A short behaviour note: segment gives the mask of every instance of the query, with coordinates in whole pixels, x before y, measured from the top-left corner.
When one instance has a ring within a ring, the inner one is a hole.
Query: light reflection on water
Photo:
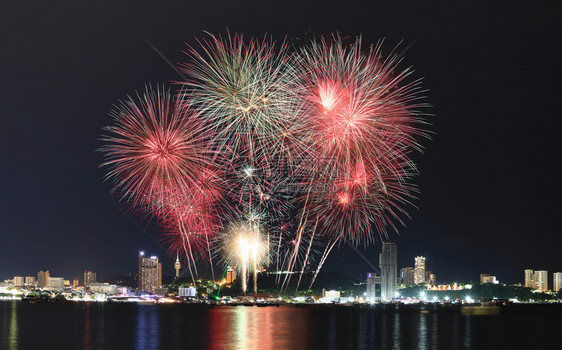
[[[304,315],[297,316],[293,311],[298,310],[293,308],[279,308],[267,307],[263,308],[238,306],[232,307],[215,308],[208,310],[209,315],[208,322],[208,344],[210,349],[261,349],[298,347],[303,344],[308,336],[308,316]]]
[[[160,342],[160,318],[158,305],[137,305],[136,327],[135,348],[143,350],[147,349],[158,349]]]
[[[315,349],[484,349],[497,348],[499,343],[505,348],[532,348],[538,344],[547,344],[545,339],[554,337],[562,326],[560,312],[524,312],[485,316],[462,315],[458,312],[436,312],[422,313],[418,310],[405,308],[395,309],[364,309],[328,306],[299,308],[293,306],[265,307],[226,306],[210,308],[204,306],[79,303],[63,304],[45,303],[29,304],[16,301],[0,302],[0,349],[36,349],[48,343],[52,348],[69,349],[100,349],[105,348],[128,349],[158,349],[179,348],[202,349]],[[534,329],[539,324],[540,331],[516,332],[521,329]]]
[[[18,331],[17,312],[17,308],[18,304],[16,301],[12,301],[11,304],[10,325],[9,326],[9,336],[8,341],[9,345],[9,349],[12,350],[18,349]]]

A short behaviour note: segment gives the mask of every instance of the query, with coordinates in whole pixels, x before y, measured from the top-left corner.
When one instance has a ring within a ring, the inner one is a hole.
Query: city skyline
[[[308,32],[327,33],[339,30],[345,35],[362,35],[366,43],[385,38],[384,48],[388,51],[404,39],[404,62],[416,69],[415,76],[423,79],[432,108],[433,141],[423,143],[425,154],[416,158],[421,173],[416,180],[421,192],[400,235],[390,231],[389,239],[398,243],[398,268],[411,266],[411,256],[423,255],[434,261],[433,269],[440,280],[477,280],[480,273],[488,273],[505,282],[524,282],[520,271],[532,267],[538,270],[559,271],[560,224],[556,215],[561,207],[557,201],[560,139],[556,135],[557,77],[552,71],[559,61],[548,37],[559,21],[553,13],[545,13],[538,7],[465,4],[412,5],[405,10],[395,5],[363,5],[359,11],[356,7],[302,5],[299,11],[279,9],[277,17],[257,16],[250,7],[233,7],[224,21],[210,21],[206,11],[181,4],[182,11],[139,6],[132,21],[129,8],[118,4],[110,12],[93,3],[96,20],[90,19],[85,12],[52,5],[46,9],[29,9],[20,4],[9,4],[2,14],[3,33],[15,33],[6,38],[4,50],[0,112],[6,127],[2,128],[2,222],[0,255],[11,263],[0,266],[0,276],[35,274],[39,270],[50,270],[54,276],[81,276],[86,268],[106,277],[124,275],[135,272],[135,253],[143,248],[161,257],[165,274],[173,275],[175,256],[165,255],[160,229],[154,222],[139,216],[113,194],[98,165],[104,157],[98,152],[101,127],[112,124],[108,112],[116,101],[143,89],[147,82],[167,83],[178,79],[177,74],[155,51],[148,41],[174,64],[185,59],[181,51],[205,30],[217,33],[240,32],[261,38],[268,32],[276,40],[294,42]],[[353,249],[345,245],[335,250],[323,267],[358,278],[371,269]],[[359,250],[372,262],[376,262],[382,244]],[[194,12],[203,14],[187,24],[181,14]],[[304,13],[310,21],[297,21]],[[208,277],[209,271],[202,267],[201,274]],[[442,30],[443,20],[449,30]],[[441,17],[444,10],[451,15]]]
[[[434,272],[426,269],[426,256],[413,256],[414,267],[408,266],[400,268],[398,273],[397,246],[394,242],[383,242],[379,256],[379,272],[368,272],[365,279],[358,278],[357,282],[364,282],[366,286],[366,297],[371,300],[388,301],[396,296],[398,285],[401,289],[407,286],[422,285],[435,287],[460,283],[501,284],[496,276],[488,273],[481,273],[479,279],[438,281]],[[107,287],[108,283],[97,279],[95,271],[85,270],[82,285],[78,277],[68,280],[63,277],[52,277],[49,270],[40,270],[36,276],[15,274],[12,279],[4,279],[3,285],[7,284],[16,287],[59,288],[68,287],[75,289],[79,287],[89,288],[92,284],[102,289]],[[144,251],[138,251],[138,258],[137,275],[128,275],[134,278],[136,290],[153,293],[166,286],[162,282],[162,265],[156,255],[147,256]],[[562,272],[551,272],[552,278],[549,278],[549,271],[542,270],[524,269],[523,274],[523,282],[507,283],[503,280],[502,285],[517,285],[544,292],[551,291],[556,292],[562,289]],[[237,271],[236,266],[227,266],[222,281],[219,277],[215,282],[233,283],[236,279]],[[181,263],[176,255],[176,261],[174,265],[175,275],[174,282],[180,277]],[[119,286],[110,285],[113,289]]]

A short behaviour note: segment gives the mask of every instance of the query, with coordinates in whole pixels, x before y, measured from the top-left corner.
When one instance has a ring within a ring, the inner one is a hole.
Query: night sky
[[[80,277],[85,269],[96,270],[103,279],[136,272],[138,249],[163,257],[166,249],[159,242],[159,227],[126,212],[126,206],[110,194],[111,184],[103,181],[102,154],[97,151],[102,127],[113,123],[108,113],[114,103],[150,83],[168,83],[179,78],[146,42],[150,41],[174,64],[187,59],[181,52],[207,31],[223,35],[228,30],[258,37],[270,34],[277,40],[300,38],[307,32],[328,33],[338,30],[347,35],[362,35],[366,44],[384,37],[386,50],[403,41],[402,48],[412,44],[405,55],[405,64],[414,66],[416,77],[423,77],[430,105],[433,142],[422,141],[426,154],[416,157],[421,174],[416,181],[422,191],[405,229],[390,238],[398,243],[399,267],[412,266],[415,254],[426,254],[439,281],[477,280],[482,272],[494,274],[502,282],[522,282],[524,268],[543,269],[562,272],[560,206],[561,67],[560,11],[552,5],[536,1],[475,5],[473,1],[411,1],[319,2],[301,1],[230,1],[223,3],[204,1],[106,3],[98,1],[80,3],[4,1],[0,6],[0,280],[50,269],[51,276]],[[333,253],[324,269],[340,271],[358,279],[371,269],[349,246]],[[379,245],[362,251],[373,263],[378,264]],[[172,275],[172,260],[164,258],[164,273]]]

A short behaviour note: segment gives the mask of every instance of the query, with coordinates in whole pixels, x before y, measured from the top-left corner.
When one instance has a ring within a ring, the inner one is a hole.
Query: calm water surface
[[[210,308],[186,305],[156,305],[85,303],[55,304],[47,303],[29,304],[18,301],[0,301],[0,349],[206,349],[444,349],[547,349],[562,329],[561,307],[537,308],[505,312],[499,315],[463,315],[457,312],[437,312],[421,313],[417,310],[403,308],[391,311],[345,307],[265,307],[225,306]]]

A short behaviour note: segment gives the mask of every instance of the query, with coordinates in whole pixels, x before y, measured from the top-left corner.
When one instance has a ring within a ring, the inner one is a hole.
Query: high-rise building
[[[538,290],[544,291],[548,291],[548,272],[544,270],[538,270],[540,271],[535,271],[534,275],[535,279],[535,288]]]
[[[412,267],[406,267],[401,269],[400,276],[401,283],[404,285],[413,285],[414,283],[414,268]]]
[[[14,276],[13,281],[14,287],[23,287],[24,283],[24,277],[22,276]]]
[[[377,292],[377,288],[380,292],[381,280],[381,276],[378,276],[376,273],[372,272],[367,274],[366,289],[366,297],[368,301],[372,302],[380,300],[380,296]]]
[[[50,274],[48,270],[45,271],[41,271],[38,273],[37,282],[38,286],[42,288],[47,287],[48,282]]]
[[[176,271],[176,278],[180,277],[179,276],[180,271],[181,267],[181,264],[179,260],[179,255],[177,255],[177,257],[176,261],[174,265],[174,267]]]
[[[73,281],[72,286],[73,289],[77,289],[77,288],[79,285],[79,279],[78,277],[74,277]]]
[[[30,286],[36,285],[36,277],[34,276],[26,276],[25,279],[25,285]]]
[[[396,292],[397,270],[397,248],[396,244],[389,242],[382,242],[382,251],[379,257],[379,264],[381,272],[381,299],[384,301],[388,301],[395,297]]]
[[[225,282],[227,283],[231,283],[236,280],[237,277],[236,272],[236,266],[228,266],[227,269],[225,278]]]
[[[428,279],[429,284],[434,285],[438,284],[437,283],[436,279],[436,275],[434,273],[430,273],[429,276],[429,281]]]
[[[84,272],[84,285],[85,287],[89,287],[91,283],[96,283],[97,281],[96,277],[96,273],[92,271],[87,270],[85,271]]]
[[[553,273],[553,291],[556,292],[562,289],[562,272],[555,272],[557,273]]]
[[[530,288],[535,288],[535,278],[534,273],[532,269],[526,269],[525,272],[525,287]]]
[[[416,258],[415,256],[414,277],[414,284],[418,284],[425,283],[425,266],[426,258],[422,256],[417,256]]]
[[[146,257],[142,250],[139,254],[138,283],[138,287],[140,291],[149,292],[154,292],[157,288],[161,287],[162,281],[162,265],[158,261],[158,257],[154,256]]]

